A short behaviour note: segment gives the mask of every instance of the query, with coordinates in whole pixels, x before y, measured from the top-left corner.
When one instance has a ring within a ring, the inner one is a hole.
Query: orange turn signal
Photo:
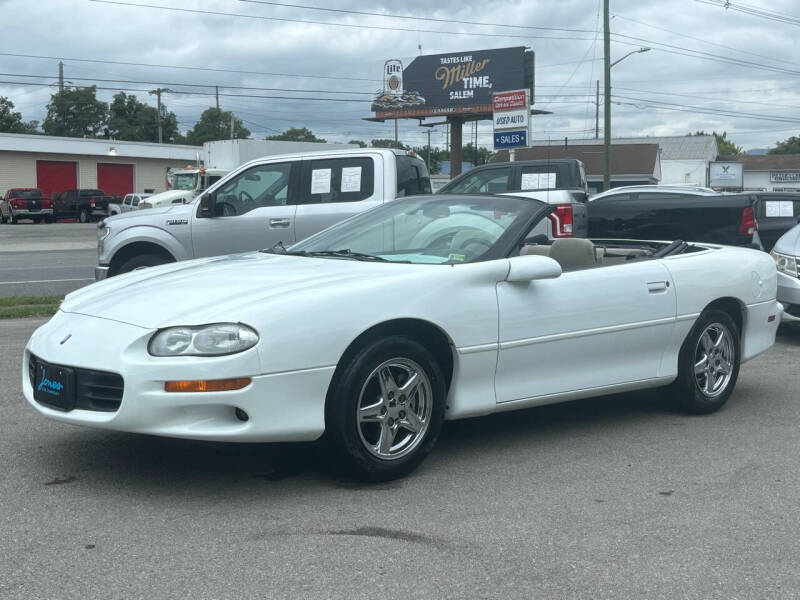
[[[171,381],[165,382],[165,392],[175,392],[179,393],[194,392],[214,392],[238,390],[247,386],[252,382],[251,378],[235,378],[231,379],[207,380],[183,381]]]

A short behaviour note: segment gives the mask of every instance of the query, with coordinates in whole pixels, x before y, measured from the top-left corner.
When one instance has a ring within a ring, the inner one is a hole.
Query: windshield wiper
[[[356,260],[384,262],[389,262],[385,258],[375,255],[357,252],[354,252],[348,249],[342,249],[340,250],[310,251],[285,252],[287,253],[285,254],[315,257],[325,257],[348,258]]]

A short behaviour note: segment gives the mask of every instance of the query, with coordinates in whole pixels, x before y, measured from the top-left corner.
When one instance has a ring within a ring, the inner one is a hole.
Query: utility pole
[[[600,82],[599,79],[596,82],[596,118],[595,135],[595,139],[599,139],[599,86]]]
[[[430,173],[430,169],[431,147],[431,128],[428,128],[427,135],[427,160],[426,160],[428,172]]]
[[[395,148],[399,148],[398,127],[398,119],[394,119],[394,134]]]
[[[162,108],[161,97],[162,93],[171,93],[172,91],[166,88],[159,88],[149,91],[148,93],[157,97],[157,108],[158,130],[158,143],[161,144],[163,143],[162,121]]]
[[[234,139],[234,115],[232,111],[231,113],[230,126],[230,139]]]
[[[219,100],[219,90],[218,86],[215,86],[215,94],[216,104],[216,108],[219,112],[220,107]]]
[[[64,90],[64,77],[63,66],[64,66],[62,61],[59,61],[59,70],[58,81],[59,93],[63,92]]]
[[[609,0],[604,0],[604,187],[604,191],[610,189],[610,162],[611,140],[611,89],[610,74],[611,70],[610,51],[610,33]]]

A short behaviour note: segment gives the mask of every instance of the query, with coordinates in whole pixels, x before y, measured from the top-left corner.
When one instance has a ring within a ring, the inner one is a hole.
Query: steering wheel
[[[251,204],[255,203],[253,198],[247,191],[243,190],[239,192],[239,201],[244,205]]]
[[[217,207],[221,209],[221,216],[235,216],[238,214],[236,209],[234,205],[228,202],[223,202]]]

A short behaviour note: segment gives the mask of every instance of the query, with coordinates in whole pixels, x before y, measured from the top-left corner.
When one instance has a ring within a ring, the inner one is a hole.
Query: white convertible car
[[[553,208],[533,199],[504,196],[442,196],[407,197],[351,218],[289,248],[183,262],[137,271],[83,288],[67,296],[56,315],[33,334],[24,352],[22,383],[26,400],[45,416],[68,423],[131,432],[207,440],[256,442],[324,440],[359,477],[376,480],[401,476],[417,466],[433,447],[444,421],[634,389],[664,387],[688,411],[705,414],[721,407],[733,392],[740,365],[773,345],[782,309],[776,301],[776,265],[767,253],[708,244],[560,239],[552,243],[527,235]],[[157,297],[159,310],[148,309]]]

